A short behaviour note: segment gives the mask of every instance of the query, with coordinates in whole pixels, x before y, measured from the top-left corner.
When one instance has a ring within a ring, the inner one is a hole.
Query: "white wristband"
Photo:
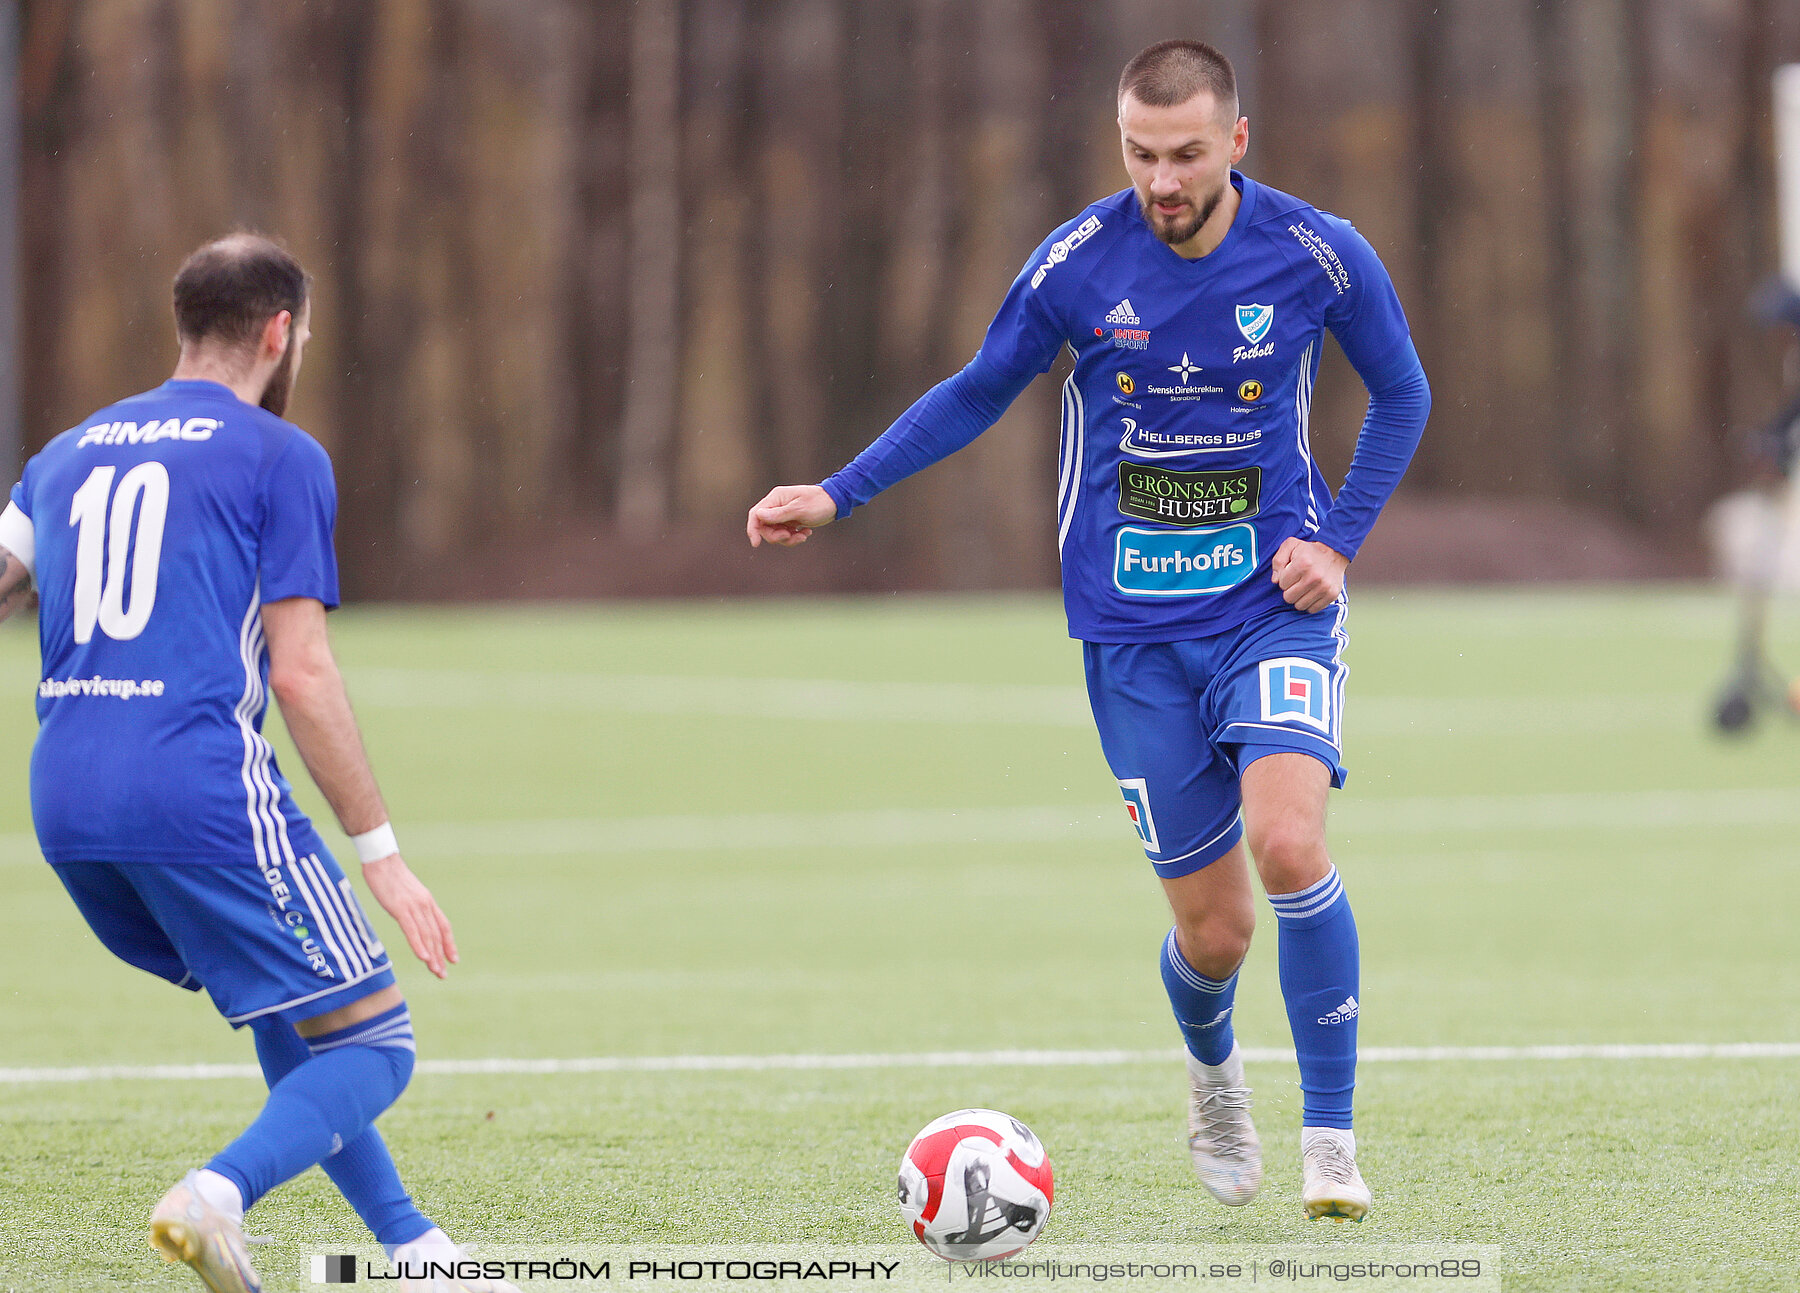
[[[369,831],[353,836],[350,841],[356,849],[361,862],[366,864],[398,853],[397,839],[390,821]]]

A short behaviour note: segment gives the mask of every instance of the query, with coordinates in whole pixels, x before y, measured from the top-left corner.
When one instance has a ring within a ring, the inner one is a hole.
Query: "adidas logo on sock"
[[[1317,1023],[1321,1025],[1333,1025],[1348,1022],[1358,1017],[1359,1005],[1354,995],[1347,997],[1346,1001],[1327,1015],[1318,1018]]]
[[[1208,1029],[1217,1027],[1228,1021],[1234,1007],[1228,1006],[1216,1014],[1213,1018],[1203,1023],[1196,1021],[1191,1021],[1178,1016],[1178,1023],[1185,1027],[1204,1028]]]
[[[1105,322],[1110,324],[1135,326],[1141,323],[1140,318],[1136,315],[1128,298],[1118,303],[1106,317]]]

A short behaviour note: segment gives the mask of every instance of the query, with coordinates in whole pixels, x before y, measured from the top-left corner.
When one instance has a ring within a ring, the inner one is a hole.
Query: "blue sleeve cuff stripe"
[[[853,498],[839,481],[840,472],[822,482],[820,486],[832,500],[836,508],[836,515],[834,519],[839,521],[849,518],[856,505]]]

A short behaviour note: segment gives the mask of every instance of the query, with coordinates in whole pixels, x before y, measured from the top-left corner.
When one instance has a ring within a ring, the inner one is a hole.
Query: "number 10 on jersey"
[[[85,644],[92,639],[96,626],[108,637],[122,642],[141,635],[153,611],[170,488],[167,468],[158,461],[146,461],[128,470],[113,491],[116,466],[97,466],[73,496],[69,524],[78,527],[73,612],[74,643]],[[130,597],[125,596],[129,563]]]

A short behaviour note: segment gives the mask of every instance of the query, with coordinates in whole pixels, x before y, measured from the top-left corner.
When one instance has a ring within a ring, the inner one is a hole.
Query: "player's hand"
[[[753,548],[766,541],[786,546],[795,546],[806,541],[813,529],[830,523],[837,515],[836,504],[822,487],[815,485],[777,486],[748,512],[747,533]]]
[[[1286,602],[1302,612],[1313,613],[1333,604],[1342,592],[1349,559],[1327,545],[1294,537],[1287,538],[1278,549],[1272,561],[1272,580],[1282,591]]]
[[[429,891],[412,873],[399,854],[395,854],[362,865],[363,877],[375,899],[400,927],[412,951],[434,975],[442,979],[447,976],[447,963],[455,963],[459,959],[450,922]]]

